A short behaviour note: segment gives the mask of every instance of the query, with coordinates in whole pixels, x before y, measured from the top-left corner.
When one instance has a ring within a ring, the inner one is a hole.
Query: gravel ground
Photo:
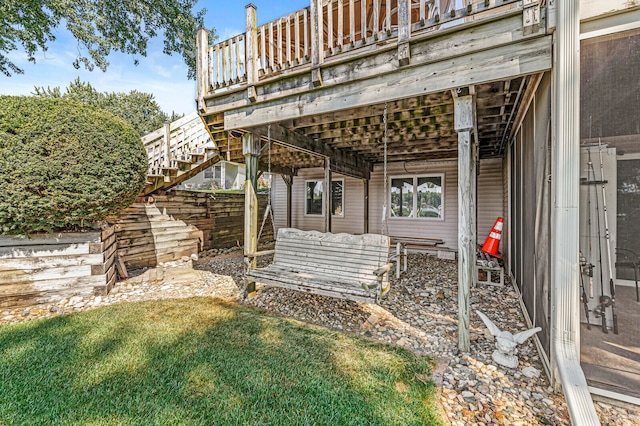
[[[222,254],[211,252],[196,260],[186,258],[151,269],[134,272],[136,276],[118,283],[109,295],[104,297],[74,297],[46,305],[0,310],[0,324],[13,323],[37,318],[63,315],[113,303],[178,297],[209,296],[256,306],[278,315],[362,335],[375,340],[404,346],[420,354],[432,356],[436,361],[434,379],[441,389],[441,404],[452,425],[570,425],[564,395],[553,392],[532,339],[519,346],[519,368],[513,370],[498,366],[490,359],[496,343],[474,310],[484,311],[501,329],[517,332],[527,329],[519,306],[517,294],[509,283],[503,287],[481,286],[471,291],[471,349],[469,353],[458,353],[457,344],[457,262],[419,254],[410,254],[409,269],[399,280],[392,278],[390,291],[378,306],[301,293],[273,287],[259,287],[256,293],[244,298],[243,262],[240,252],[236,250]],[[623,408],[596,401],[596,409],[603,425],[640,425],[640,416],[637,410]],[[263,258],[259,261],[265,265],[271,259]]]

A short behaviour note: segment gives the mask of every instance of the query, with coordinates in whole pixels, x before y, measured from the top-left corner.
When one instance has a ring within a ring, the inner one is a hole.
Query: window
[[[305,215],[316,215],[323,216],[323,181],[305,181],[306,191]]]
[[[333,216],[337,216],[344,217],[344,208],[343,210],[344,202],[344,180],[340,179],[341,180],[332,180],[332,203],[331,207]]]
[[[323,201],[323,187],[324,185],[322,180],[310,180],[305,182],[305,195],[306,199],[305,204],[305,215],[312,215],[323,216],[324,214]],[[331,182],[332,192],[331,197],[332,195],[332,216],[344,216],[344,179],[338,179]]]
[[[440,175],[393,177],[390,180],[390,218],[415,218],[438,219],[442,220],[444,217],[443,204],[443,181],[444,175]]]

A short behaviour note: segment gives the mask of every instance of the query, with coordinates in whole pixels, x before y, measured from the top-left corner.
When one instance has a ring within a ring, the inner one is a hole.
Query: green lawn
[[[376,344],[364,339],[267,315],[255,309],[222,304],[210,298],[189,299],[121,304],[72,315],[0,327],[0,424],[50,425],[55,424],[218,425],[222,424],[271,425],[379,425],[443,424],[437,406],[436,386],[429,380],[432,363],[399,347]]]

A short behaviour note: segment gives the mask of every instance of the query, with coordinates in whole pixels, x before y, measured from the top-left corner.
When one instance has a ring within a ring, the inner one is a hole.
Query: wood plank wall
[[[244,206],[244,194],[214,194],[185,191],[169,191],[145,198],[145,202],[137,203],[126,209],[117,217],[106,218],[109,222],[115,224],[118,246],[118,254],[128,268],[154,267],[159,263],[176,260],[207,249],[243,246]],[[262,232],[261,243],[273,240],[273,227],[270,215]],[[267,194],[259,194],[259,223],[261,225],[267,201]]]
[[[167,214],[196,227],[203,232],[203,249],[226,248],[243,245],[244,213],[244,194],[232,193],[214,194],[184,191],[170,191],[163,194],[153,196],[158,209],[165,210]],[[272,218],[270,215],[265,223],[260,242],[267,242],[274,240]],[[268,199],[268,194],[258,194],[259,209],[258,222],[261,226]]]
[[[31,235],[29,239],[21,239],[10,237],[0,237],[0,307],[18,307],[50,303],[73,296],[106,295],[117,279],[115,262],[116,238],[113,226],[103,231],[47,234]]]

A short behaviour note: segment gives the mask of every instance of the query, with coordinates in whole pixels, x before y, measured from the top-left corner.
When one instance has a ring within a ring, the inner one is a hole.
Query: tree
[[[54,33],[63,22],[67,29],[78,41],[78,54],[72,64],[78,69],[81,65],[90,70],[96,67],[105,72],[109,64],[106,58],[112,50],[134,55],[146,56],[148,41],[161,33],[164,37],[164,54],[179,53],[188,67],[188,78],[195,78],[196,44],[197,29],[203,26],[204,9],[194,14],[192,10],[197,0],[159,0],[137,1],[102,0],[45,0],[37,1],[3,0],[0,4],[0,71],[8,76],[25,72],[8,58],[8,52],[22,49],[27,53],[29,61],[36,63],[35,53],[40,50],[46,53],[48,44],[56,39]]]
[[[143,187],[146,178],[147,160],[146,151],[138,134],[122,119],[75,101],[34,97],[0,96],[0,186],[2,193],[0,200],[0,235],[22,235],[42,231],[53,231],[85,226],[117,213],[132,203]]]
[[[95,108],[101,108],[121,118],[132,126],[142,136],[147,134],[163,126],[166,121],[174,121],[181,117],[174,112],[169,116],[163,111],[155,100],[153,94],[145,93],[134,90],[128,93],[116,92],[99,92],[89,83],[77,78],[68,85],[64,92],[58,87],[52,88],[34,87],[33,95],[50,98],[59,98],[77,101]]]

